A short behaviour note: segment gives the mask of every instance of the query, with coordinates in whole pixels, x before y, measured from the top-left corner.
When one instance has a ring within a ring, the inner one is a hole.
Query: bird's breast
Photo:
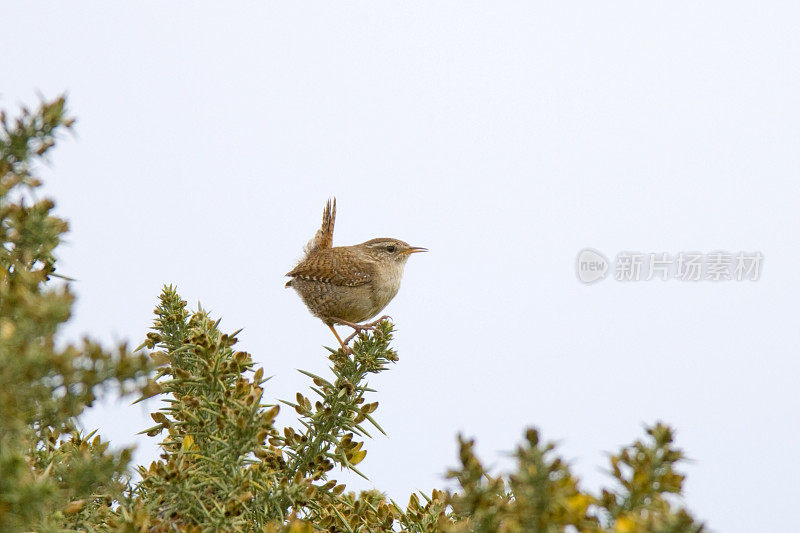
[[[380,269],[380,274],[373,283],[372,290],[372,298],[376,309],[376,314],[386,306],[395,297],[399,290],[401,283],[404,265],[401,263],[391,265],[391,268]]]

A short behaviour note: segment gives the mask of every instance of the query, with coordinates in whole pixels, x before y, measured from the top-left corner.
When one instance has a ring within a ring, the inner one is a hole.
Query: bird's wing
[[[334,249],[328,248],[311,253],[292,270],[286,276],[336,285],[351,286],[358,286],[370,282],[373,278],[371,265],[355,259],[353,254],[345,252],[346,248],[337,248],[337,253],[332,253]]]
[[[332,247],[334,226],[336,214],[336,199],[328,200],[325,208],[323,214],[321,227],[316,233],[314,237],[309,241],[305,247],[306,255],[315,251]]]

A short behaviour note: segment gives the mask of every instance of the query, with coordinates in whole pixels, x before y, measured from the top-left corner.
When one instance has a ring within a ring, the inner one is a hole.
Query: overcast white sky
[[[363,468],[371,483],[340,474],[354,488],[376,486],[405,503],[410,491],[444,486],[443,473],[456,463],[456,433],[474,436],[485,462],[502,468],[528,425],[555,440],[589,488],[601,485],[607,453],[642,435],[642,424],[663,420],[678,428],[678,441],[694,462],[687,464],[686,505],[719,532],[790,531],[796,527],[799,465],[798,327],[800,196],[800,9],[795,2],[632,2],[500,2],[122,3],[6,2],[0,9],[0,106],[8,109],[68,90],[78,135],[61,143],[43,175],[72,231],[61,252],[61,271],[76,278],[78,302],[64,338],[90,333],[106,341],[144,339],[162,283],[176,283],[183,297],[211,309],[229,332],[242,327],[241,344],[274,377],[265,398],[290,398],[309,383],[295,368],[326,373],[325,346],[335,342],[325,325],[310,316],[283,278],[317,228],[325,199],[336,194],[339,205],[335,244],[350,244],[389,235],[432,250],[409,260],[402,289],[386,311],[396,319],[399,365],[370,381],[379,390],[377,418],[390,435],[370,442]],[[584,285],[576,279],[575,256],[589,246],[613,258],[618,252],[760,251],[765,257],[760,281],[753,282],[615,281]],[[156,455],[155,440],[133,435],[150,424],[142,407],[126,400],[92,411],[83,421],[118,445],[137,442],[137,460],[147,464]],[[286,410],[278,422],[291,423],[294,416]]]

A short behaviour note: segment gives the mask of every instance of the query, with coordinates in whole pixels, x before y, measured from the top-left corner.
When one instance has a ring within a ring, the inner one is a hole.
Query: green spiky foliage
[[[191,313],[173,287],[164,288],[153,329],[145,343],[160,366],[157,387],[169,396],[163,409],[152,415],[156,425],[144,431],[153,436],[166,431],[161,460],[142,470],[137,502],[143,522],[132,519],[134,513],[126,512],[130,524],[153,531],[306,531],[352,532],[553,533],[564,531],[634,533],[702,532],[702,527],[671,497],[681,493],[683,476],[674,470],[684,454],[674,446],[672,430],[661,424],[646,429],[648,440],[634,443],[611,457],[611,475],[616,485],[596,495],[584,490],[551,443],[541,442],[538,431],[527,430],[524,443],[516,449],[517,469],[506,475],[490,475],[474,453],[474,441],[459,439],[461,466],[448,474],[458,485],[458,491],[413,495],[404,509],[377,491],[347,492],[345,485],[329,478],[336,467],[364,476],[357,465],[365,459],[364,440],[370,427],[382,431],[373,416],[378,402],[367,402],[367,378],[398,360],[391,347],[392,325],[383,321],[375,331],[360,335],[351,352],[330,351],[331,378],[301,372],[312,380],[313,400],[299,392],[293,401],[282,401],[299,415],[299,427],[275,427],[278,405],[262,404],[264,379],[262,369],[255,369],[250,354],[235,350],[236,333],[222,334],[216,321],[201,309]]]
[[[337,479],[344,470],[366,477],[366,438],[383,431],[375,418],[378,403],[368,382],[399,360],[391,346],[392,324],[384,321],[373,331],[361,334],[348,352],[329,350],[330,372],[323,377],[302,371],[310,388],[287,401],[264,402],[268,380],[248,352],[237,349],[239,331],[226,333],[204,309],[190,310],[172,285],[162,289],[153,327],[140,349],[131,354],[124,345],[111,352],[89,340],[73,345],[56,342],[57,329],[69,318],[73,297],[68,285],[57,278],[54,252],[68,226],[52,214],[53,203],[32,194],[40,184],[32,164],[51,149],[60,131],[71,126],[61,97],[22,114],[11,124],[0,114],[0,336],[0,531],[196,532],[371,533],[398,531],[418,533],[547,533],[576,532],[631,533],[702,533],[703,527],[680,504],[684,477],[677,469],[684,458],[669,427],[659,424],[646,428],[646,437],[610,456],[611,486],[596,494],[585,489],[551,443],[543,442],[537,430],[530,429],[514,454],[517,466],[511,473],[489,473],[475,453],[473,440],[459,438],[459,465],[448,473],[455,489],[412,494],[404,507],[377,490],[353,493]],[[143,433],[160,440],[160,459],[138,468],[138,481],[130,483],[129,450],[113,451],[97,434],[77,431],[75,420],[107,388],[122,394],[137,390],[143,399],[157,396],[163,401]],[[297,419],[279,428],[277,420],[280,404],[294,409]]]
[[[107,504],[126,486],[129,449],[110,453],[107,442],[92,434],[82,434],[76,427],[76,417],[93,404],[101,390],[112,388],[118,392],[131,392],[150,367],[144,357],[131,354],[123,345],[111,351],[88,339],[74,345],[56,341],[57,330],[69,317],[74,297],[68,285],[52,283],[57,265],[54,252],[67,228],[66,222],[53,214],[54,203],[49,199],[36,199],[41,182],[35,175],[35,163],[46,156],[62,131],[70,128],[74,122],[66,114],[64,97],[42,102],[37,110],[22,109],[18,118],[11,120],[0,112],[0,305],[0,532],[81,528],[87,515],[95,519],[110,511]]]
[[[439,529],[426,530],[451,533],[470,532],[501,532],[552,533],[568,531],[618,533],[701,533],[705,529],[674,498],[681,493],[684,477],[674,469],[684,458],[683,452],[674,446],[672,429],[660,423],[646,429],[647,440],[640,440],[609,457],[614,487],[602,490],[599,496],[581,489],[577,479],[563,460],[555,454],[555,444],[541,442],[538,431],[530,428],[525,435],[525,442],[516,449],[517,470],[505,476],[492,477],[474,454],[474,441],[459,439],[461,467],[450,471],[449,476],[458,482],[460,489],[447,497],[453,511],[448,520],[438,523]]]
[[[155,351],[150,355],[159,366],[156,382],[157,391],[166,394],[165,406],[151,416],[157,424],[144,431],[152,437],[164,433],[161,459],[140,470],[142,479],[136,490],[137,504],[147,509],[145,526],[155,531],[182,529],[250,531],[254,528],[279,528],[298,519],[347,531],[351,517],[357,527],[360,517],[353,510],[365,500],[342,494],[345,487],[329,477],[336,466],[358,472],[356,466],[366,455],[361,438],[368,435],[365,422],[382,431],[371,414],[377,409],[377,402],[366,402],[366,376],[386,370],[386,365],[398,359],[389,346],[392,325],[384,322],[371,336],[364,335],[355,342],[351,355],[338,350],[330,353],[333,376],[330,380],[304,372],[312,380],[315,403],[299,392],[293,401],[283,401],[300,415],[300,427],[275,428],[279,405],[263,404],[264,369],[254,369],[251,354],[234,349],[237,332],[227,335],[203,309],[189,312],[184,301],[170,285],[162,291],[154,327],[144,346]],[[377,502],[376,511],[388,528],[394,516],[387,502]],[[135,510],[122,509],[127,521],[134,521]]]

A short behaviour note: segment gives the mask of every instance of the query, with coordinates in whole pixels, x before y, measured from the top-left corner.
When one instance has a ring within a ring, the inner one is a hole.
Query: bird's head
[[[363,243],[359,246],[375,260],[384,263],[399,263],[404,264],[411,254],[419,252],[427,252],[426,248],[411,246],[407,243],[398,239],[388,238],[376,238]]]

